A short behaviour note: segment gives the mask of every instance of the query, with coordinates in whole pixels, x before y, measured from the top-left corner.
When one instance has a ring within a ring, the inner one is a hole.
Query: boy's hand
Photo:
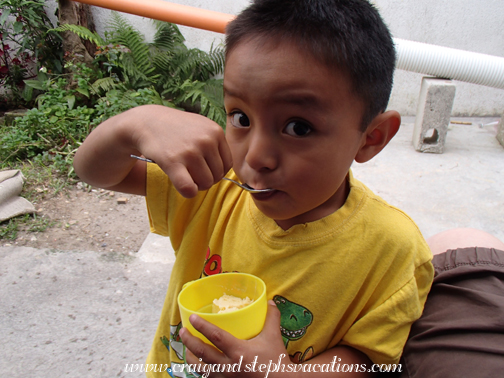
[[[204,377],[218,378],[225,377],[240,377],[244,376],[256,378],[293,377],[349,377],[354,378],[374,377],[375,373],[367,369],[373,365],[370,359],[363,353],[350,347],[338,345],[321,353],[303,364],[313,364],[313,370],[296,369],[292,370],[286,369],[275,370],[277,365],[295,364],[290,359],[281,337],[280,328],[280,312],[273,301],[268,301],[268,311],[264,327],[260,334],[251,340],[240,340],[225,331],[195,315],[191,315],[190,320],[195,329],[207,337],[217,348],[202,341],[198,338],[191,335],[186,328],[182,328],[179,333],[183,343],[186,347],[186,363],[197,367],[205,364],[223,366],[240,366],[240,371],[230,371],[227,367],[225,372],[212,372],[204,368],[198,373]],[[358,370],[339,370],[340,363],[346,366],[359,366]],[[321,370],[322,365],[334,367],[338,369]]]
[[[206,190],[223,178],[226,173],[232,166],[232,157],[226,141],[224,132],[221,127],[209,119],[200,115],[187,112],[175,111],[165,107],[153,106],[148,108],[155,114],[148,115],[148,122],[143,123],[144,127],[138,131],[137,147],[140,153],[155,161],[169,177],[177,191],[185,197],[194,197],[199,190]]]
[[[131,158],[130,154],[143,155],[155,161],[170,178],[176,190],[186,197],[194,197],[199,190],[206,190],[222,178],[232,166],[232,157],[221,127],[209,119],[200,115],[157,105],[147,105],[131,109],[107,120],[97,127],[86,139],[76,153],[74,160],[75,171],[83,181],[95,186],[136,194],[145,195],[146,189],[146,163]]]
[[[264,327],[260,334],[251,340],[241,340],[195,315],[191,315],[191,322],[195,329],[207,337],[221,351],[193,336],[184,327],[180,332],[180,336],[187,349],[186,354],[186,363],[191,364],[216,364],[221,366],[229,364],[233,365],[241,362],[241,372],[211,372],[208,376],[213,378],[220,377],[241,377],[246,372],[248,377],[259,377],[264,378],[264,371],[247,372],[246,365],[256,362],[256,366],[265,363],[267,367],[270,361],[276,364],[282,354],[287,360],[283,362],[288,364],[288,354],[283,343],[280,331],[280,313],[273,301],[268,301],[268,311]]]

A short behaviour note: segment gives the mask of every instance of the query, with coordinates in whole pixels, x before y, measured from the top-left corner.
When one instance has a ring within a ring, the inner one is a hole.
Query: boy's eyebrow
[[[313,108],[323,108],[323,101],[317,96],[313,94],[309,93],[293,93],[289,91],[287,94],[282,94],[281,92],[277,95],[272,97],[274,101],[281,103],[292,104],[298,106]],[[224,87],[224,97],[228,96],[238,98],[243,98],[240,92],[234,92]]]
[[[323,106],[320,100],[317,96],[310,94],[303,93],[297,94],[290,93],[286,95],[280,94],[274,99],[279,102],[300,106],[313,108]]]
[[[224,98],[227,95],[231,97],[241,97],[240,94],[233,92],[229,90],[224,86],[223,89]]]

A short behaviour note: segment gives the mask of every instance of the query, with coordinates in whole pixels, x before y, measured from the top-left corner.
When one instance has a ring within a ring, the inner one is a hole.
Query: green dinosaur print
[[[166,336],[162,336],[160,339],[161,341],[168,350],[169,352],[170,348],[170,345],[169,340]]]
[[[297,340],[303,337],[306,332],[307,327],[313,322],[313,315],[309,310],[302,306],[292,302],[281,296],[275,295],[273,299],[281,313],[281,332],[285,347],[287,348],[289,341]]]

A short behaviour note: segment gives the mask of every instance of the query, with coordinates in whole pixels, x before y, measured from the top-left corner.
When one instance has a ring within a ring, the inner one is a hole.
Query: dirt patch
[[[113,192],[100,189],[88,189],[79,184],[54,196],[48,196],[42,189],[38,200],[32,202],[37,210],[36,216],[48,221],[50,226],[39,232],[33,232],[23,228],[19,231],[16,240],[0,240],[0,245],[14,245],[62,250],[96,251],[119,252],[129,254],[138,252],[149,231],[148,217],[144,197]]]

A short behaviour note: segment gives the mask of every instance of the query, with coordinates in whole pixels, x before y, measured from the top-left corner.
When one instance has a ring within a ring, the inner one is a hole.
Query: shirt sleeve
[[[412,323],[420,317],[433,279],[434,271],[430,261],[416,268],[414,276],[392,295],[380,304],[373,308],[352,325],[340,343],[355,348],[366,354],[376,364],[394,364],[398,363],[409,334]]]
[[[147,163],[147,172],[146,200],[151,232],[169,237],[176,254],[188,229],[197,228],[200,237],[208,239],[212,233],[220,213],[225,206],[232,207],[235,199],[242,191],[233,184],[227,181],[221,181],[205,191],[201,191],[193,198],[185,198],[175,189],[167,175],[155,164]]]

